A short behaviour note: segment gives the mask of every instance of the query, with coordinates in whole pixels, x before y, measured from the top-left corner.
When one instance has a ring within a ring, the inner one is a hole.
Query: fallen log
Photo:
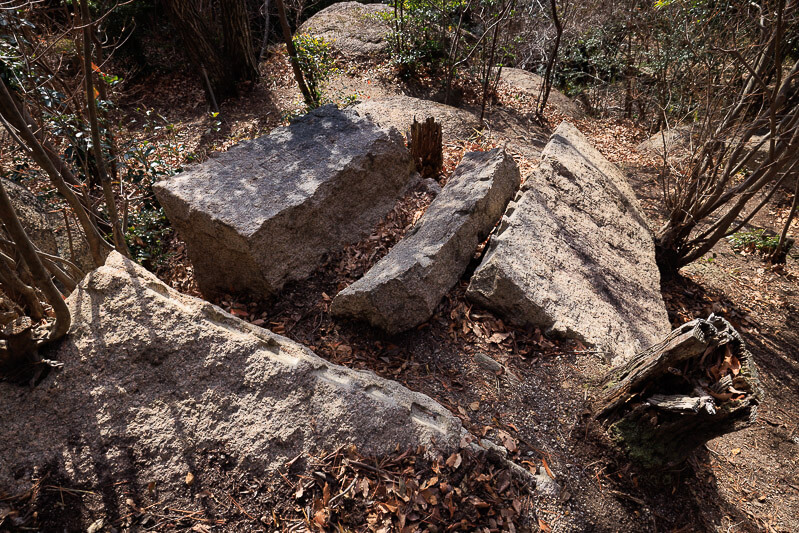
[[[595,418],[601,421],[612,440],[624,450],[635,463],[650,469],[672,466],[686,459],[691,452],[711,439],[747,427],[754,422],[762,394],[756,366],[740,335],[727,320],[711,314],[708,320],[696,319],[675,329],[662,341],[641,352],[625,363],[613,369],[601,380],[592,408]]]

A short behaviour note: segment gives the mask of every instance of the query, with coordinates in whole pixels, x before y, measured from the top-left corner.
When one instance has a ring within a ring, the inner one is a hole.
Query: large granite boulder
[[[353,107],[361,114],[368,117],[383,127],[393,127],[405,134],[409,134],[414,117],[421,123],[428,117],[434,117],[436,121],[442,124],[442,134],[444,142],[452,140],[466,139],[473,135],[475,131],[479,126],[479,115],[467,109],[458,108],[437,102],[402,95],[371,99],[357,104]]]
[[[37,197],[24,187],[8,180],[0,178],[12,204],[22,225],[32,242],[42,251],[49,254],[57,255],[59,252],[55,234],[56,228],[54,217],[47,210]]]
[[[393,18],[393,8],[384,4],[363,4],[351,1],[335,3],[315,14],[301,25],[297,33],[305,33],[322,38],[330,43],[333,50],[348,59],[371,59],[387,57],[390,46],[389,38],[392,28],[389,16]]]
[[[382,259],[359,280],[340,292],[333,300],[331,310],[334,315],[364,320],[392,334],[409,329],[429,319],[441,299],[459,279],[465,270],[479,245],[488,235],[499,219],[520,184],[520,172],[511,156],[498,148],[488,152],[467,153],[442,191],[435,199],[413,229]]]
[[[70,217],[70,230],[66,229],[66,222],[62,211],[50,212],[47,206],[25,187],[5,179],[0,178],[22,225],[33,243],[43,252],[70,260],[85,273],[95,267],[88,244],[82,236],[82,229],[74,218]]]
[[[430,117],[434,117],[436,121],[442,125],[442,135],[444,143],[462,141],[475,137],[480,127],[480,108],[460,108],[432,101],[401,95],[370,99],[357,104],[355,108],[360,114],[370,118],[381,126],[395,128],[407,135],[415,118],[421,122]],[[528,118],[497,106],[485,115],[487,129],[482,132],[482,139],[495,142],[499,145],[505,145],[509,150],[529,158],[538,158],[549,134],[539,125]]]
[[[541,165],[527,180],[514,202],[510,204],[484,259],[472,278],[467,293],[470,299],[498,312],[514,323],[541,326],[556,334],[579,339],[596,347],[611,356],[628,357],[655,343],[671,331],[660,289],[660,278],[654,255],[654,243],[646,220],[627,181],[619,169],[605,159],[574,126],[564,122],[556,130],[543,152]]]
[[[230,291],[248,291],[269,295],[279,290],[286,281],[304,279],[319,266],[324,254],[335,251],[373,229],[374,225],[391,210],[410,179],[413,168],[412,160],[400,134],[396,130],[381,128],[352,109],[340,110],[333,106],[324,106],[263,137],[245,142],[175,177],[154,186],[155,193],[170,220],[185,241],[201,290],[208,294]]]
[[[538,98],[543,83],[543,79],[540,75],[521,69],[507,67],[503,67],[500,76],[500,82],[506,85],[506,87],[512,91],[521,93],[532,99]],[[583,118],[585,115],[581,108],[574,101],[557,89],[553,87],[550,91],[547,104],[563,115],[573,118]]]
[[[201,464],[208,453],[225,455],[230,467],[265,477],[304,452],[332,451],[351,442],[366,454],[380,455],[424,445],[432,453],[444,453],[458,447],[464,431],[459,420],[431,398],[365,371],[358,371],[331,364],[297,343],[240,320],[203,300],[177,293],[135,263],[113,252],[104,266],[89,273],[67,300],[74,321],[69,335],[51,356],[64,364],[33,389],[0,382],[0,490],[12,495],[28,489],[43,468],[64,486],[102,491],[106,514],[117,517],[130,512],[125,500],[157,491],[158,500],[186,505],[195,497],[185,478],[190,473],[203,481]]]
[[[668,129],[655,133],[636,147],[637,151],[654,155],[661,159],[665,156],[673,163],[683,162],[690,157],[693,150],[697,148],[695,144],[697,133],[695,128],[690,125],[680,125],[673,128]]]

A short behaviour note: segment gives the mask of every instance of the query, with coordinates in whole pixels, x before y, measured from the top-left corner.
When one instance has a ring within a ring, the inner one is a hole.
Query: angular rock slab
[[[393,10],[390,6],[382,4],[367,4],[352,1],[335,3],[315,14],[302,24],[297,33],[306,33],[323,38],[339,54],[350,59],[373,59],[387,56],[391,45],[389,39],[392,29],[391,23],[386,17],[393,14]]]
[[[434,200],[413,229],[382,259],[360,279],[339,293],[332,302],[331,311],[334,315],[364,320],[392,334],[409,329],[429,319],[442,298],[458,280],[466,269],[478,246],[488,235],[499,219],[521,183],[519,169],[511,156],[498,148],[488,152],[474,152],[466,154],[443,190]]]
[[[381,128],[353,110],[340,110],[331,105],[322,107],[263,137],[243,142],[212,159],[155,186],[154,190],[168,217],[185,241],[201,290],[209,294],[244,290],[269,296],[279,290],[286,281],[304,279],[318,267],[324,254],[341,249],[347,243],[370,231],[379,220],[392,209],[410,178],[413,164],[400,134],[395,130]]]
[[[144,494],[149,483],[155,483],[160,498],[193,498],[184,481],[188,471],[200,476],[195,463],[204,450],[225,452],[236,466],[267,475],[302,452],[330,451],[352,442],[365,453],[378,455],[422,444],[442,454],[458,446],[463,432],[460,421],[433,399],[369,372],[352,370],[325,361],[300,344],[240,320],[203,300],[177,293],[141,267],[113,252],[104,266],[88,274],[67,301],[73,315],[73,328],[52,357],[64,363],[63,370],[53,372],[33,390],[0,382],[0,488],[12,494],[28,488],[34,467],[47,466],[66,479],[71,487],[110,488],[126,480],[138,494]],[[125,497],[118,497],[119,506],[124,506]],[[116,516],[130,510],[119,508]]]
[[[550,332],[577,339],[595,346],[612,357],[629,357],[655,343],[671,330],[660,289],[660,277],[655,261],[653,240],[645,218],[627,181],[617,167],[605,159],[573,125],[564,122],[556,130],[543,152],[541,165],[527,180],[514,201],[509,205],[497,234],[492,238],[488,252],[472,278],[466,294],[471,300],[495,310],[514,323],[548,328]]]

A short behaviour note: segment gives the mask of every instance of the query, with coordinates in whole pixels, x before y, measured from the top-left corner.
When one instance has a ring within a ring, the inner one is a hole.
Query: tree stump
[[[434,177],[439,174],[443,166],[442,128],[440,123],[437,123],[433,117],[428,117],[425,122],[419,123],[414,116],[414,121],[411,127],[410,140],[410,149],[411,155],[416,165],[417,170],[423,178]]]
[[[710,314],[709,319],[695,319],[674,330],[661,342],[643,351],[624,364],[610,371],[602,380],[592,410],[596,418],[601,420],[612,440],[622,448],[633,461],[646,468],[660,468],[674,465],[686,459],[691,452],[711,439],[749,426],[754,422],[762,393],[755,364],[740,335],[727,320]]]

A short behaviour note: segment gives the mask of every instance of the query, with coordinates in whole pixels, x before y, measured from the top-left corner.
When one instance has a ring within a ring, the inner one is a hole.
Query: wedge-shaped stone
[[[103,487],[105,509],[107,515],[118,516],[131,511],[124,501],[157,490],[159,501],[190,503],[196,496],[186,482],[187,472],[199,477],[200,487],[216,478],[205,478],[208,453],[224,456],[228,467],[268,475],[305,452],[331,451],[350,443],[366,454],[380,455],[424,445],[435,455],[458,447],[463,433],[460,421],[433,399],[366,371],[357,371],[329,363],[297,343],[240,320],[205,301],[177,293],[141,267],[113,252],[104,266],[89,273],[67,300],[74,321],[69,335],[51,356],[65,365],[31,390],[0,381],[0,488],[14,495],[26,490],[42,466],[69,487]]]
[[[497,235],[492,238],[488,253],[472,278],[467,293],[470,299],[500,313],[512,322],[549,328],[551,332],[578,339],[595,346],[609,355],[628,357],[655,343],[671,330],[660,289],[660,278],[654,255],[654,244],[647,222],[627,181],[617,167],[605,159],[574,126],[562,122],[543,151],[541,165],[527,180],[513,203],[509,205]]]
[[[407,236],[359,280],[340,292],[333,300],[332,311],[334,315],[364,320],[390,333],[397,333],[413,327],[429,319],[441,299],[463,274],[480,242],[484,240],[495,225],[520,184],[520,172],[511,156],[498,148],[489,152],[474,152],[466,154],[450,180]]]
[[[171,179],[155,185],[155,192],[168,217],[184,240],[201,289],[210,294],[228,291],[247,291],[269,295],[279,290],[286,281],[304,279],[318,267],[324,254],[338,249],[372,230],[377,221],[392,209],[411,175],[412,162],[401,136],[396,130],[382,128],[351,110],[340,110],[333,106],[324,106],[263,137],[242,143],[226,152]]]

